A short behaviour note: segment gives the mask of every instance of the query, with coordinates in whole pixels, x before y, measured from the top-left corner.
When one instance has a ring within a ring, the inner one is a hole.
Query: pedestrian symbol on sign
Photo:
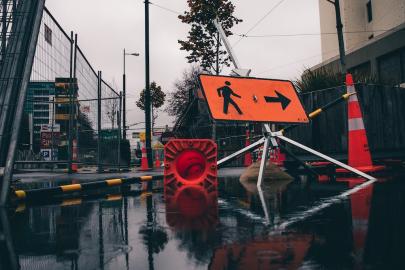
[[[235,96],[236,97],[241,98],[241,96],[233,92],[233,90],[229,87],[231,84],[229,81],[225,81],[225,86],[223,86],[217,89],[218,95],[219,97],[223,97],[224,100],[223,109],[224,114],[228,114],[228,108],[229,104],[233,105],[233,106],[237,111],[240,115],[243,114],[236,102],[233,100],[231,96]]]

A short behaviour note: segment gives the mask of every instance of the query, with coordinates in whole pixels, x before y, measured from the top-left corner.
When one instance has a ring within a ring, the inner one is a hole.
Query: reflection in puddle
[[[174,196],[169,199],[166,199],[166,221],[168,225],[178,230],[206,230],[211,229],[217,225],[218,221],[218,203],[217,192],[212,192],[208,194],[204,188],[200,186],[184,186],[178,190]]]
[[[192,187],[180,186],[166,201],[161,193],[145,193],[141,196],[111,196],[107,199],[85,200],[76,200],[60,205],[27,207],[21,212],[2,211],[0,233],[0,269],[81,269],[281,269],[312,268],[321,269],[386,268],[397,269],[401,266],[405,223],[405,185],[400,179],[377,183],[323,209],[275,234],[274,226],[295,218],[304,211],[323,203],[325,199],[335,196],[358,184],[358,179],[347,179],[320,183],[305,176],[294,180],[265,183],[261,192],[253,185],[239,182],[239,178],[231,177],[218,179],[218,191],[209,192],[202,186]]]
[[[243,244],[232,244],[216,249],[211,263],[209,269],[297,269],[302,263],[312,240],[312,236],[308,235],[291,235],[272,237],[264,240],[256,240]]]

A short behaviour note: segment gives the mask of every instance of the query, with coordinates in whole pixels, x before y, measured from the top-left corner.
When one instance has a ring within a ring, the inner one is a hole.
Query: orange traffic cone
[[[349,97],[348,104],[348,162],[349,166],[353,167],[361,171],[366,172],[373,172],[381,170],[385,168],[385,166],[373,166],[371,156],[369,149],[368,142],[363,120],[362,115],[361,109],[359,104],[357,94],[354,94]],[[346,85],[348,94],[356,93],[352,76],[349,72],[346,76]],[[336,172],[347,172],[347,170],[343,169],[337,169]]]
[[[143,144],[142,147],[142,151],[141,166],[140,170],[142,171],[146,171],[149,170],[148,162],[147,158],[146,147],[145,149],[145,144]]]
[[[161,167],[161,163],[159,157],[159,152],[157,149],[155,152],[155,166],[156,168],[160,168]]]
[[[257,160],[255,161],[261,161],[262,157],[263,146],[261,146],[258,150]]]
[[[244,164],[242,164],[246,167],[250,166],[252,163],[252,155],[250,151],[246,152],[246,153],[244,157]],[[245,147],[248,147],[250,145],[250,141],[249,130],[246,130],[246,136],[245,143]]]

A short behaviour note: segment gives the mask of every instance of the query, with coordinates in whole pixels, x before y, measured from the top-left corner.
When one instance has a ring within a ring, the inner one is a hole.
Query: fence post
[[[97,170],[100,174],[102,172],[101,159],[101,140],[100,136],[101,130],[101,85],[102,75],[101,71],[98,71],[98,86],[97,105]]]
[[[74,161],[76,165],[79,160],[79,112],[80,114],[79,109],[78,92],[77,93],[75,88],[75,94],[76,99],[75,99],[73,104],[74,110],[75,115],[76,114],[75,130],[76,148],[76,157]],[[77,72],[77,56],[78,46],[77,44],[78,36],[79,35],[75,34],[74,47],[74,58],[73,73],[73,77],[75,81],[77,84],[77,92],[78,90],[79,92],[79,87],[77,77],[76,78]]]
[[[122,102],[122,92],[120,92],[119,97],[119,108],[117,117],[118,127],[118,170],[120,173],[120,168],[121,150],[121,120]]]
[[[71,35],[70,40],[71,44],[70,51],[70,64],[69,85],[69,117],[68,144],[68,173],[71,174],[72,172],[72,154],[73,147],[72,143],[73,135],[72,137],[73,121],[73,86],[72,88],[73,82],[73,66],[74,40],[73,31],[71,31]]]
[[[51,161],[53,161],[55,160],[54,153],[55,152],[54,147],[55,149],[54,142],[55,144],[54,136],[54,132],[55,114],[55,93],[54,91],[54,96],[52,98],[52,111],[51,128]],[[52,170],[54,169],[54,165],[52,162]]]

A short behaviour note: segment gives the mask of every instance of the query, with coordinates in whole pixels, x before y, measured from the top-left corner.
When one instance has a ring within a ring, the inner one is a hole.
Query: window
[[[49,109],[49,105],[45,104],[34,104],[34,110],[40,111],[38,110],[44,110],[48,111]]]
[[[45,24],[44,23],[45,33],[45,40],[48,44],[52,46],[52,30]]]
[[[49,112],[38,111],[34,111],[34,117],[37,118],[42,118],[40,117],[45,118],[49,118]]]
[[[371,1],[372,0],[368,1],[366,5],[367,11],[368,22],[371,22],[373,19],[372,9],[372,5]]]

